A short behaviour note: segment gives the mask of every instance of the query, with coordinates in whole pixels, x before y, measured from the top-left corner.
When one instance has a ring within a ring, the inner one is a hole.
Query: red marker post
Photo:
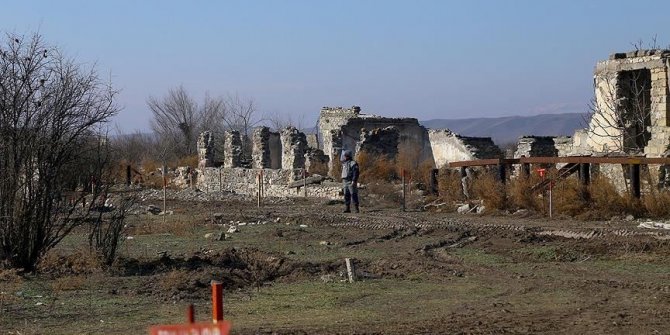
[[[212,323],[194,323],[194,312],[193,305],[189,305],[187,312],[187,324],[151,326],[149,330],[149,335],[229,335],[231,327],[230,323],[223,320],[223,308],[222,283],[218,281],[211,281],[212,293]]]

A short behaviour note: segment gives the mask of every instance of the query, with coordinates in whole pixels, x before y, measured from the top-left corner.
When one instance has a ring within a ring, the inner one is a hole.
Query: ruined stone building
[[[350,108],[334,107],[322,107],[319,118],[318,125],[321,147],[324,153],[329,156],[330,162],[337,162],[341,150],[351,150],[355,152],[362,150],[394,157],[403,146],[417,152],[420,161],[432,160],[436,167],[440,167],[450,161],[486,158],[499,158],[501,154],[499,149],[490,138],[467,137],[456,134],[448,130],[429,130],[419,124],[417,118],[392,118],[366,114],[361,113],[361,108],[356,105]]]
[[[638,50],[633,52],[612,54],[608,59],[597,63],[594,73],[595,100],[592,117],[590,121],[587,143],[587,149],[602,153],[617,152],[629,154],[645,154],[649,157],[658,157],[666,151],[670,142],[670,121],[668,103],[669,88],[668,71],[670,64],[670,50]]]

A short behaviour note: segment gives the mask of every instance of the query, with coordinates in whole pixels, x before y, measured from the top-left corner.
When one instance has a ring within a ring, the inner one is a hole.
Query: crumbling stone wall
[[[499,147],[497,147],[490,137],[470,137],[464,136],[454,133],[447,129],[439,130],[432,129],[428,131],[429,140],[432,150],[434,161],[437,168],[441,167],[450,162],[459,161],[480,159],[501,158],[502,153]]]
[[[418,149],[421,162],[432,157],[432,148],[430,144],[426,128],[420,125],[416,118],[390,118],[373,115],[362,114],[360,107],[355,106],[350,109],[323,107],[321,111],[318,123],[323,149],[330,159],[330,169],[332,173],[332,163],[338,161],[341,150],[346,149],[355,151],[363,129],[371,130],[393,126],[397,128],[399,133],[399,142]]]
[[[320,149],[308,148],[305,157],[305,167],[308,173],[313,174],[326,175],[328,172],[328,167],[329,157]]]
[[[375,156],[379,156],[384,155],[391,159],[395,158],[398,153],[399,148],[398,148],[400,136],[398,128],[393,126],[382,128],[378,128],[371,130],[367,130],[363,129],[361,132],[360,139],[356,146],[356,152],[365,151]]]
[[[319,139],[318,134],[306,134],[307,146],[309,148],[317,149],[321,149],[319,143]]]
[[[267,168],[276,169],[281,168],[281,144],[279,140],[279,133],[273,132],[272,133],[268,127],[258,127],[254,129],[252,136],[252,168]]]
[[[205,131],[200,134],[197,143],[198,160],[198,164],[199,168],[212,167],[215,165],[215,144],[214,137],[211,131]]]
[[[226,168],[232,168],[239,167],[241,163],[242,149],[242,144],[239,131],[225,131],[224,134],[224,145],[223,166]]]
[[[557,157],[559,152],[556,146],[555,137],[551,136],[523,136],[518,139],[517,145],[517,149],[514,154],[514,158],[527,157]]]
[[[282,163],[281,168],[288,170],[300,169],[304,167],[305,163],[305,157],[304,157],[307,147],[307,143],[305,134],[299,131],[294,127],[289,127],[282,130],[280,136],[282,148]]]

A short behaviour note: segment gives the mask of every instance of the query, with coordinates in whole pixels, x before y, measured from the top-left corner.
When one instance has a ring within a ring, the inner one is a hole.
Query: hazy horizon
[[[531,1],[411,1],[227,1],[223,2],[133,1],[96,2],[79,0],[75,1],[26,1],[5,3],[0,18],[2,31],[28,34],[35,31],[81,63],[94,64],[102,77],[109,77],[121,92],[118,102],[124,109],[114,121],[126,132],[148,130],[151,114],[146,105],[147,97],[163,97],[169,89],[182,85],[199,100],[207,93],[211,95],[239,94],[242,98],[254,98],[260,115],[278,115],[298,120],[305,125],[314,125],[322,106],[362,106],[362,113],[398,117],[413,117],[421,120],[516,116],[564,113],[584,113],[592,96],[593,66],[613,53],[634,49],[632,44],[643,38],[645,46],[666,28],[670,2],[640,1],[635,6],[655,9],[631,11],[630,4],[619,1],[568,1],[560,3]],[[669,36],[658,35],[657,44],[667,47]]]

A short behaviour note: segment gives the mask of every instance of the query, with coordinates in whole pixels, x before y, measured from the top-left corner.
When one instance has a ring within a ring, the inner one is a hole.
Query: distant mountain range
[[[515,116],[491,118],[445,119],[435,119],[419,121],[421,125],[433,129],[448,129],[463,136],[484,137],[491,137],[497,145],[504,145],[510,143],[515,143],[520,136],[528,135],[547,136],[572,136],[577,129],[586,127],[584,119],[584,114],[576,113],[564,113],[562,114],[544,114],[532,116]]]

